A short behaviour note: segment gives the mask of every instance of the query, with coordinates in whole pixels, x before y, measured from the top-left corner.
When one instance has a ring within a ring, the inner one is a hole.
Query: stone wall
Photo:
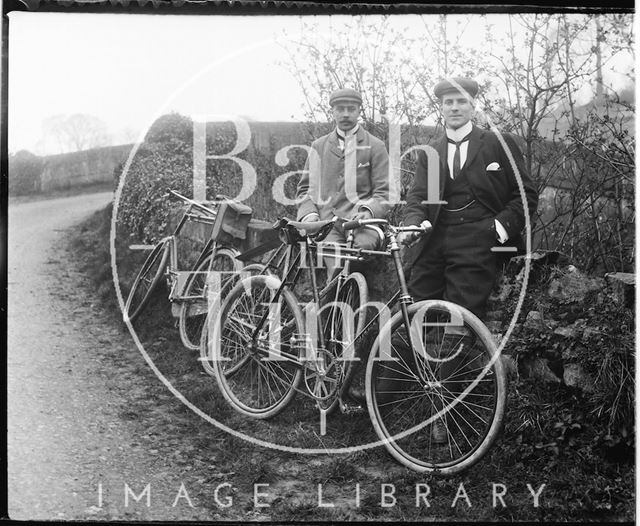
[[[564,385],[590,395],[598,391],[612,391],[605,378],[600,378],[605,362],[618,361],[621,369],[625,370],[624,363],[633,363],[633,318],[635,298],[635,274],[613,273],[600,277],[585,274],[570,263],[567,257],[560,253],[539,251],[532,254],[527,290],[518,319],[504,349],[504,354],[513,373],[541,382]],[[515,305],[523,284],[525,256],[511,259],[490,301],[487,324],[499,343],[507,333]]]

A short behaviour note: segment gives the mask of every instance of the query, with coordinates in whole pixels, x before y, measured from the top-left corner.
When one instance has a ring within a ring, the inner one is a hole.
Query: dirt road
[[[189,505],[189,499],[180,493],[181,476],[188,467],[175,465],[160,437],[142,436],[134,422],[138,415],[131,409],[131,400],[143,396],[140,375],[149,374],[127,333],[100,320],[101,313],[93,298],[80,285],[83,278],[69,263],[62,243],[67,229],[111,201],[110,192],[10,205],[8,243],[8,507],[11,519],[45,519],[186,520],[215,518],[203,508]],[[127,362],[115,378],[104,362],[107,355],[114,359],[125,355]]]

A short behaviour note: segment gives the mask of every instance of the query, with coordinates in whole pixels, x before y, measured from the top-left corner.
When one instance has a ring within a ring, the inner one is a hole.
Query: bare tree
[[[42,124],[43,134],[39,144],[39,149],[53,149],[59,153],[84,150],[110,144],[110,137],[105,123],[97,117],[85,114],[73,114],[71,115],[55,115],[44,120]]]
[[[500,127],[521,137],[527,168],[537,182],[542,196],[534,234],[541,247],[564,250],[585,268],[611,270],[628,266],[624,248],[627,226],[622,223],[629,200],[628,186],[634,170],[633,157],[627,153],[635,151],[632,137],[628,136],[630,107],[624,113],[610,105],[612,90],[603,83],[603,68],[611,64],[614,58],[633,44],[627,40],[629,20],[615,16],[557,15],[535,14],[508,17],[508,30],[502,39],[494,39],[492,56],[500,68],[497,80],[484,96],[489,115]],[[584,86],[591,86],[594,99],[587,106],[578,104],[579,89],[584,98]],[[615,261],[610,257],[612,249],[618,255]]]
[[[302,23],[302,37],[288,45],[290,70],[297,79],[307,101],[307,116],[311,121],[329,120],[328,95],[334,89],[350,85],[363,92],[365,125],[384,140],[386,127],[379,118],[387,113],[409,124],[403,131],[403,147],[423,142],[424,137],[418,138],[418,128],[424,123],[439,122],[439,113],[432,92],[434,84],[441,78],[455,75],[476,77],[481,86],[477,107],[500,129],[520,137],[527,167],[543,196],[534,231],[534,240],[544,248],[568,250],[584,267],[612,269],[628,266],[629,208],[633,201],[635,143],[628,120],[634,111],[632,96],[620,102],[603,72],[623,63],[621,56],[634,57],[631,17],[627,15],[506,14],[497,28],[484,18],[446,15],[422,17],[424,32],[406,31],[388,17],[355,17],[339,28],[332,28],[329,35],[321,34],[319,24]],[[404,186],[411,183],[412,161],[405,157],[402,168]],[[483,45],[469,45],[469,39],[462,38],[471,28]],[[597,94],[601,96],[586,106],[578,101]],[[633,68],[623,67],[622,72],[633,82]],[[613,101],[627,104],[625,111],[615,110]]]
[[[363,16],[355,17],[337,32],[331,29],[328,35],[322,34],[318,24],[304,21],[301,25],[301,37],[287,45],[289,56],[287,66],[300,84],[307,104],[306,115],[311,120],[323,119],[330,120],[328,98],[331,91],[344,87],[352,87],[360,91],[363,97],[363,120],[370,123],[380,121],[380,114],[388,110],[404,115],[407,109],[402,92],[411,92],[411,87],[401,81],[408,76],[402,74],[406,49],[410,42],[402,33],[392,28],[389,16],[371,20]]]
[[[355,17],[338,28],[332,27],[326,35],[317,22],[301,22],[300,38],[290,40],[285,46],[289,56],[285,65],[297,80],[306,100],[306,117],[311,121],[330,121],[328,98],[332,90],[347,86],[356,88],[363,94],[363,125],[382,139],[386,141],[389,123],[402,124],[402,149],[428,141],[431,134],[425,133],[424,123],[437,123],[440,114],[432,94],[432,88],[436,81],[450,73],[469,74],[486,71],[486,64],[479,50],[462,46],[461,37],[473,17],[456,17],[457,38],[443,42],[441,37],[449,31],[450,23],[445,15],[438,17],[422,17],[423,31],[403,27],[403,20],[390,17]],[[402,185],[404,189],[411,183],[414,168],[412,155],[402,159]]]

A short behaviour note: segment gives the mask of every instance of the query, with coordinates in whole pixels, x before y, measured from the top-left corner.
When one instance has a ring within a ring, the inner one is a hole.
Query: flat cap
[[[330,96],[329,101],[330,107],[339,102],[355,102],[362,105],[362,99],[360,93],[353,89],[349,88],[339,89],[332,92]]]
[[[474,79],[459,77],[451,77],[453,78],[443,80],[437,83],[434,88],[434,93],[437,98],[440,99],[446,94],[456,92],[473,98],[477,95],[479,88],[478,84]]]

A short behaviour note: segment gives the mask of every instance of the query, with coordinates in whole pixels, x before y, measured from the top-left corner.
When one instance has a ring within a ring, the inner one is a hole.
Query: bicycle
[[[180,336],[184,346],[192,350],[198,350],[202,328],[206,319],[208,298],[213,291],[208,290],[209,284],[206,278],[211,272],[238,271],[242,268],[242,263],[235,258],[239,253],[231,243],[220,241],[228,238],[221,234],[224,220],[226,207],[231,207],[240,214],[250,217],[251,209],[220,196],[215,201],[205,204],[194,201],[170,189],[171,194],[189,204],[172,234],[160,240],[155,246],[138,273],[127,298],[123,315],[125,320],[134,322],[147,306],[153,292],[164,277],[169,289],[169,300],[178,307],[177,317]],[[191,271],[187,272],[178,270],[178,256],[177,239],[186,222],[201,223],[212,227],[212,234],[202,249]]]
[[[250,263],[238,273],[229,277],[220,295],[220,301],[211,308],[217,311],[225,298],[229,296],[234,285],[243,278],[253,275],[272,276],[270,277],[286,276],[293,287],[298,283],[303,268],[309,267],[314,304],[328,307],[338,302],[349,307],[354,314],[356,331],[362,330],[366,321],[366,310],[359,308],[368,302],[368,289],[366,280],[360,272],[350,272],[350,260],[362,259],[350,256],[337,256],[341,259],[347,259],[346,263],[340,267],[340,271],[335,275],[320,289],[317,282],[315,260],[327,256],[335,256],[343,248],[339,245],[321,243],[337,221],[345,221],[336,217],[332,220],[314,223],[298,223],[283,219],[275,223],[273,228],[280,231],[281,243],[264,264],[260,263]],[[339,326],[335,324],[336,313],[334,308],[324,307],[320,312],[322,323],[321,335],[327,334],[329,354],[340,354],[336,348],[343,343]],[[315,391],[324,390],[327,396],[316,396],[318,407],[327,412],[333,411],[342,400],[334,389],[329,389],[321,381],[315,384]],[[272,242],[268,242],[261,246],[255,247],[237,257],[244,263],[277,247]],[[207,347],[201,344],[201,363],[208,373],[215,376],[216,372],[207,353]],[[333,367],[330,374],[339,377],[345,377],[351,373],[350,364],[347,368],[339,366]],[[354,240],[353,232],[349,231],[346,241],[346,247],[352,247]],[[307,377],[304,382],[309,383],[314,382],[314,377]],[[299,235],[298,229],[304,230],[306,235]],[[330,376],[328,381],[339,382]]]
[[[506,399],[506,376],[491,334],[478,318],[464,308],[445,301],[429,300],[414,303],[408,292],[396,238],[399,232],[416,231],[415,227],[396,227],[379,218],[345,223],[347,231],[367,225],[378,225],[384,229],[386,243],[385,250],[342,249],[340,257],[357,258],[378,255],[393,259],[399,290],[384,306],[375,306],[377,312],[360,331],[353,332],[353,315],[338,301],[329,309],[336,313],[329,325],[321,324],[322,316],[305,318],[291,289],[301,271],[296,258],[281,281],[273,275],[250,276],[237,283],[222,302],[211,311],[202,334],[201,353],[206,351],[222,394],[236,411],[255,418],[271,418],[285,408],[297,391],[318,401],[321,411],[327,411],[346,388],[349,376],[340,372],[340,362],[354,363],[357,341],[377,322],[380,330],[368,357],[365,376],[367,409],[375,431],[389,452],[404,465],[416,471],[450,475],[468,468],[486,453],[498,435],[504,415]],[[329,226],[326,221],[315,224],[286,222],[279,225],[285,242],[289,244],[324,231]],[[445,442],[434,436],[436,427],[444,428]],[[326,345],[333,331],[337,346]],[[319,305],[316,286],[313,282],[315,303]],[[304,371],[304,389],[299,388]],[[359,312],[369,307],[361,304]],[[391,316],[393,306],[398,310]]]

